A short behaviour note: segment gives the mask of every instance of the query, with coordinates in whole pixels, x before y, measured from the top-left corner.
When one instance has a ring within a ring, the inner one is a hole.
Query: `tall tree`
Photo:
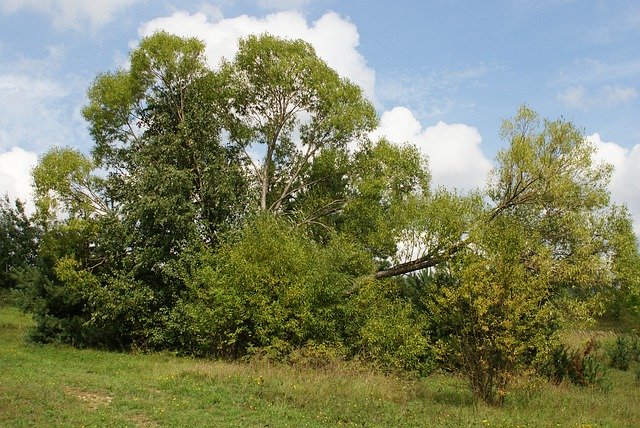
[[[233,62],[223,63],[222,74],[227,92],[226,108],[230,116],[231,137],[245,152],[252,161],[252,168],[257,185],[260,209],[280,212],[312,183],[329,177],[309,178],[309,171],[315,159],[326,149],[346,150],[347,144],[362,137],[376,125],[377,118],[373,106],[364,97],[361,89],[339,75],[317,56],[311,45],[301,40],[289,41],[266,35],[249,37],[240,41],[239,50]],[[257,154],[259,159],[252,159]]]
[[[130,69],[100,75],[89,90],[89,105],[83,110],[96,143],[93,152],[97,164],[109,171],[107,185],[125,218],[130,219],[143,239],[164,247],[165,254],[180,251],[191,238],[209,245],[216,241],[219,229],[239,216],[243,211],[245,190],[243,167],[235,151],[220,141],[221,125],[218,109],[220,93],[217,75],[206,67],[203,43],[194,39],[184,39],[161,32],[143,40],[132,53]]]
[[[637,297],[639,272],[637,245],[626,210],[610,205],[607,187],[611,167],[592,162],[593,148],[574,125],[563,120],[541,121],[532,109],[523,106],[514,118],[503,123],[502,134],[511,145],[497,155],[497,167],[492,176],[484,199],[450,195],[435,204],[438,209],[429,210],[424,219],[424,229],[417,239],[425,241],[426,255],[377,273],[378,278],[424,269],[424,273],[417,287],[417,305],[431,321],[432,336],[437,350],[466,375],[475,394],[486,402],[501,405],[509,381],[515,373],[528,369],[546,355],[555,342],[557,332],[567,319],[587,319],[602,313],[610,295]]]
[[[401,275],[436,266],[451,259],[456,253],[469,247],[471,231],[480,228],[491,228],[497,218],[507,216],[516,218],[541,240],[554,256],[558,268],[582,265],[581,273],[586,277],[607,262],[606,257],[612,238],[610,234],[601,235],[602,223],[611,210],[607,188],[611,167],[607,165],[595,165],[592,160],[593,148],[573,124],[564,120],[542,121],[533,110],[523,105],[513,119],[504,121],[501,134],[510,146],[497,154],[497,164],[487,188],[486,195],[490,203],[467,203],[473,196],[447,196],[453,203],[448,209],[428,210],[426,215],[417,217],[415,221],[424,223],[423,236],[430,237],[423,247],[429,250],[419,257],[378,272],[375,277],[380,278]],[[434,237],[429,230],[434,222],[456,209],[461,213],[467,213],[465,224]],[[624,212],[613,209],[620,214]]]

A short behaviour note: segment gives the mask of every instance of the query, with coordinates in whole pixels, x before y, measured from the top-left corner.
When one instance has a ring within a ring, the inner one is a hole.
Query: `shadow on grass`
[[[429,398],[435,402],[435,403],[443,405],[461,407],[465,407],[474,406],[476,402],[473,396],[469,391],[461,390],[439,390],[430,394]]]

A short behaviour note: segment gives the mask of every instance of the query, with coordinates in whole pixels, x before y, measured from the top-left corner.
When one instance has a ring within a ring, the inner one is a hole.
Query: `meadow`
[[[0,426],[119,426],[142,427],[167,426],[253,426],[258,427],[319,426],[524,427],[631,427],[640,425],[640,383],[631,371],[608,370],[607,375],[612,388],[580,387],[567,384],[553,385],[541,379],[522,381],[510,391],[502,408],[490,407],[475,401],[466,383],[459,377],[446,373],[437,373],[420,379],[399,375],[380,374],[352,363],[339,363],[317,368],[270,363],[266,361],[230,362],[177,357],[168,353],[116,353],[49,344],[35,344],[26,339],[31,319],[5,299],[0,308]]]

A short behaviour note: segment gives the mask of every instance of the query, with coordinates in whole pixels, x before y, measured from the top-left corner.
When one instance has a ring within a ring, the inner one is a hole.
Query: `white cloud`
[[[355,24],[330,11],[310,25],[302,14],[292,11],[270,14],[263,18],[252,17],[245,15],[226,19],[210,20],[207,14],[200,12],[192,14],[180,10],[169,16],[155,19],[143,24],[139,30],[140,36],[149,36],[160,29],[184,37],[195,37],[205,41],[207,47],[206,52],[209,64],[216,67],[222,58],[232,59],[238,48],[238,40],[251,34],[269,33],[282,38],[302,39],[312,44],[318,55],[340,74],[362,87],[368,98],[374,101],[375,72],[367,66],[366,62],[357,49],[359,42],[359,35]]]
[[[0,154],[0,197],[7,194],[11,200],[20,199],[26,203],[27,212],[33,212],[32,192],[31,181],[31,171],[37,162],[37,154],[27,151],[18,147],[14,147],[9,151]]]
[[[73,139],[74,129],[70,124],[75,124],[71,114],[67,111],[65,102],[70,94],[69,89],[54,80],[17,74],[0,74],[0,122],[0,151],[6,151],[15,146],[19,146],[31,150],[41,150],[53,144],[68,145]]]
[[[636,235],[640,237],[640,144],[636,145],[630,149],[624,148],[613,142],[606,142],[602,140],[599,134],[595,133],[586,137],[595,147],[594,160],[597,162],[605,162],[611,164],[614,168],[611,179],[610,188],[613,201],[617,203],[625,203],[629,208],[634,220],[634,230]]]
[[[65,29],[69,28],[78,30],[81,29],[83,23],[87,22],[92,26],[97,27],[103,25],[112,20],[116,12],[130,6],[138,0],[94,0],[90,1],[86,0],[0,0],[0,10],[6,14],[13,13],[24,9],[45,14],[50,16],[55,27],[61,29]]]
[[[416,145],[422,153],[428,157],[430,169],[432,173],[434,185],[440,185],[461,190],[470,190],[484,187],[488,174],[492,167],[492,163],[485,157],[480,148],[481,137],[477,129],[464,124],[448,124],[440,121],[435,125],[424,128],[409,110],[403,107],[397,107],[382,114],[379,128],[372,135],[372,139],[384,136],[393,143],[401,144],[406,142]]]
[[[596,93],[591,94],[583,85],[569,87],[558,95],[558,100],[568,107],[583,110],[585,111],[595,107],[606,107],[611,108],[623,104],[627,104],[637,98],[637,91],[632,87],[617,85],[607,85],[600,87]]]
[[[630,87],[620,86],[612,86],[608,85],[601,88],[600,93],[600,98],[605,105],[614,106],[620,104],[625,104],[629,102],[637,97],[637,92],[634,88]]]

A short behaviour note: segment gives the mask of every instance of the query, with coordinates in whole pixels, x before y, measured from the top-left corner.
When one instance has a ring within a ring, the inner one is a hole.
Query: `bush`
[[[640,360],[640,343],[637,336],[631,336],[619,335],[613,343],[607,346],[606,352],[609,362],[609,366],[616,369],[625,371],[629,369],[631,363]]]
[[[339,365],[345,360],[346,352],[345,347],[331,346],[324,344],[317,344],[310,340],[305,346],[295,350],[289,354],[287,362],[293,366],[316,369],[330,369]]]
[[[36,324],[32,333],[32,339],[43,342],[56,341],[80,347],[96,347],[123,350],[128,350],[134,347],[148,347],[151,333],[162,321],[162,307],[167,303],[162,297],[162,290],[151,288],[149,283],[141,280],[130,270],[117,265],[121,263],[121,253],[111,254],[106,239],[98,239],[106,236],[122,245],[123,240],[109,224],[92,220],[72,219],[65,224],[52,226],[40,242],[37,266],[20,269],[16,275],[22,296],[21,300],[23,308],[33,313]],[[102,247],[93,244],[96,240],[102,242]]]
[[[400,288],[395,280],[378,281],[372,280],[360,285],[359,294],[355,296],[352,303],[354,316],[360,317],[360,321],[354,320],[356,325],[360,326],[360,330],[353,334],[355,349],[360,357],[372,363],[380,369],[391,372],[408,371],[420,375],[425,375],[433,371],[436,366],[432,344],[427,333],[428,324],[425,316],[418,313],[410,302],[397,292]]]
[[[5,288],[10,289],[16,287],[16,271],[27,266],[33,266],[36,255],[39,232],[26,214],[24,204],[18,199],[12,204],[6,195],[0,199],[0,289]]]
[[[628,369],[632,359],[630,343],[626,337],[622,336],[618,336],[613,344],[606,348],[606,352],[609,359],[609,366],[616,369],[626,371]]]
[[[434,341],[438,359],[444,367],[459,371],[468,381],[475,397],[491,405],[502,406],[510,383],[515,376],[531,369],[534,362],[548,351],[549,343],[553,343],[558,327],[558,315],[549,299],[548,285],[542,274],[534,274],[519,262],[519,254],[526,253],[522,236],[506,227],[502,230],[492,231],[483,237],[486,241],[485,246],[477,249],[477,253],[467,253],[441,271],[435,271],[431,280],[426,280],[421,301],[431,325],[429,329]],[[539,260],[532,260],[532,265]]]
[[[395,281],[378,281],[365,279],[374,269],[370,256],[362,249],[341,236],[333,236],[326,245],[318,244],[288,222],[265,215],[258,217],[246,226],[235,240],[223,244],[218,252],[201,252],[190,261],[192,268],[186,278],[187,290],[170,313],[164,334],[166,346],[179,352],[193,355],[231,358],[258,356],[299,365],[323,366],[339,359],[356,357],[385,371],[407,370],[424,373],[432,369],[432,360],[428,341],[411,305],[394,293]],[[359,287],[353,287],[356,281],[362,281]]]
[[[573,384],[581,386],[598,386],[604,389],[610,388],[610,385],[606,378],[606,368],[595,358],[595,352],[598,347],[598,343],[593,338],[581,349],[571,349],[564,345],[557,346],[550,354],[548,358],[540,367],[540,372],[548,377],[553,383],[558,384],[566,380]]]
[[[317,244],[285,222],[266,215],[257,218],[244,229],[236,241],[224,244],[217,253],[204,252],[197,257],[196,266],[187,279],[187,293],[172,312],[169,339],[171,347],[198,355],[237,357],[262,350],[284,357],[294,350],[312,342],[318,344],[342,344],[352,329],[345,291],[356,277],[369,273],[372,269],[370,260],[365,253],[349,243],[336,238],[325,246]]]

